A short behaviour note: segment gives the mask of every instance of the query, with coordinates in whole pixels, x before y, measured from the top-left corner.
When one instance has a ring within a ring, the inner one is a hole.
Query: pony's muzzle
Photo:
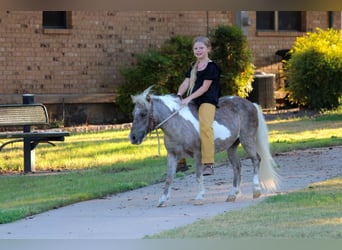
[[[144,137],[145,136],[141,133],[131,133],[130,132],[129,137],[131,144],[135,144],[137,145],[141,144]]]

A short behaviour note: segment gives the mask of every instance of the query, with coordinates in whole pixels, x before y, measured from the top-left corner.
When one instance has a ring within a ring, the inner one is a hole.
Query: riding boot
[[[184,172],[188,170],[191,165],[187,165],[186,159],[184,158],[183,158],[179,160],[177,164],[176,172],[180,172],[178,171]]]
[[[204,164],[203,175],[204,176],[213,175],[214,173],[214,165],[212,164]]]

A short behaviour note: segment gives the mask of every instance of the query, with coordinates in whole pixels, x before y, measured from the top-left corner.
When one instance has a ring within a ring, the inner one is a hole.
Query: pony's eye
[[[147,113],[140,113],[141,118],[145,118],[147,115]]]

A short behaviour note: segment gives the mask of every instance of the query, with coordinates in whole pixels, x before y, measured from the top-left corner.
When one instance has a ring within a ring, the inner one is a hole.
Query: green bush
[[[323,30],[318,28],[315,32],[307,33],[307,35],[297,38],[293,47],[290,51],[291,57],[287,62],[285,68],[285,72],[287,79],[287,88],[289,91],[289,98],[290,102],[306,107],[318,110],[327,109],[333,109],[339,106],[342,94],[342,31],[338,31],[331,29]]]
[[[160,87],[160,93],[177,93],[179,85],[183,82],[186,72],[190,66],[194,58],[192,50],[192,42],[193,38],[189,36],[182,36],[178,35],[173,37],[172,37],[163,44],[160,51],[165,56],[172,62],[168,70],[167,78],[165,82],[165,86]]]
[[[121,85],[118,89],[118,95],[116,101],[117,105],[124,113],[129,114],[132,110],[132,106],[131,95],[137,94],[145,89],[149,86],[155,84],[155,85],[162,84],[167,76],[168,67],[171,65],[171,61],[166,57],[160,54],[161,53],[157,50],[153,48],[148,50],[144,53],[136,55],[136,64],[132,67],[121,67],[120,72],[125,79],[125,83]]]
[[[193,59],[192,46],[192,38],[188,36],[174,36],[165,42],[159,50],[154,48],[150,49],[143,53],[136,55],[136,62],[134,66],[124,66],[119,70],[125,79],[125,83],[121,85],[118,89],[117,103],[120,109],[130,117],[133,106],[130,96],[141,92],[151,85],[154,85],[154,91],[160,94],[172,93],[176,93],[179,86],[185,77],[185,73]]]
[[[246,38],[239,27],[235,26],[228,26],[220,25],[210,33],[210,37],[212,45],[212,53],[210,57],[220,65],[222,72],[221,78],[222,94],[225,95],[237,95],[243,97],[247,97],[252,88],[251,84],[253,80],[254,69],[252,53],[248,47]]]

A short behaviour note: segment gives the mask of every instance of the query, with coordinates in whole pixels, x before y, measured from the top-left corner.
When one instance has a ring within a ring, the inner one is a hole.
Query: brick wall
[[[77,104],[85,106],[90,103],[105,103],[114,104],[116,87],[124,82],[119,73],[119,67],[124,64],[130,64],[133,60],[133,54],[142,53],[146,48],[158,46],[171,36],[176,34],[205,35],[209,27],[214,26],[220,23],[231,24],[231,13],[223,11],[217,12],[196,11],[176,12],[150,12],[80,11],[72,11],[71,16],[71,29],[66,30],[48,29],[42,29],[42,11],[0,11],[0,103],[21,102],[21,94],[26,93],[32,93],[36,95],[36,100],[48,105],[53,116],[60,120],[62,114],[82,112],[78,110],[69,112],[61,112],[57,106],[61,106],[65,109],[70,104]],[[99,123],[113,121],[114,117],[105,120],[96,118],[99,114],[88,114],[87,121]]]
[[[139,11],[124,12],[108,11],[74,11],[70,13],[71,29],[62,30],[50,29],[42,29],[42,11],[0,11],[0,103],[21,102],[21,94],[26,93],[36,94],[36,100],[48,105],[50,114],[56,119],[67,118],[76,123],[80,113],[85,113],[82,119],[90,123],[105,123],[118,121],[114,104],[115,98],[115,89],[124,82],[119,73],[119,67],[134,62],[133,54],[142,53],[146,48],[159,46],[167,39],[175,34],[198,35],[206,35],[208,30],[220,24],[231,25],[235,23],[235,13],[228,11],[165,11],[161,12]],[[278,59],[274,54],[277,49],[290,48],[298,34],[258,34],[255,30],[255,12],[248,12],[253,24],[248,27],[248,43],[253,52],[257,69],[268,72],[278,70]],[[308,32],[318,26],[325,28],[328,24],[326,12],[307,12],[306,17],[306,24]],[[92,103],[98,105],[106,105],[102,111],[102,115],[88,107]],[[339,12],[335,12],[335,21],[340,20]],[[111,106],[113,110],[112,114],[108,115]]]
[[[12,94],[19,94],[27,92],[33,92],[39,94],[74,94],[105,93],[112,92],[122,81],[118,71],[120,65],[130,63],[134,54],[143,52],[147,47],[158,46],[171,36],[177,34],[206,34],[207,12],[134,12],[94,11],[78,11],[72,12],[72,30],[43,30],[42,25],[42,12],[15,11],[7,12],[2,11],[0,15],[0,45],[1,49],[0,66],[1,93]],[[209,25],[213,26],[219,23],[232,24],[228,21],[230,17],[226,12],[209,12]]]

